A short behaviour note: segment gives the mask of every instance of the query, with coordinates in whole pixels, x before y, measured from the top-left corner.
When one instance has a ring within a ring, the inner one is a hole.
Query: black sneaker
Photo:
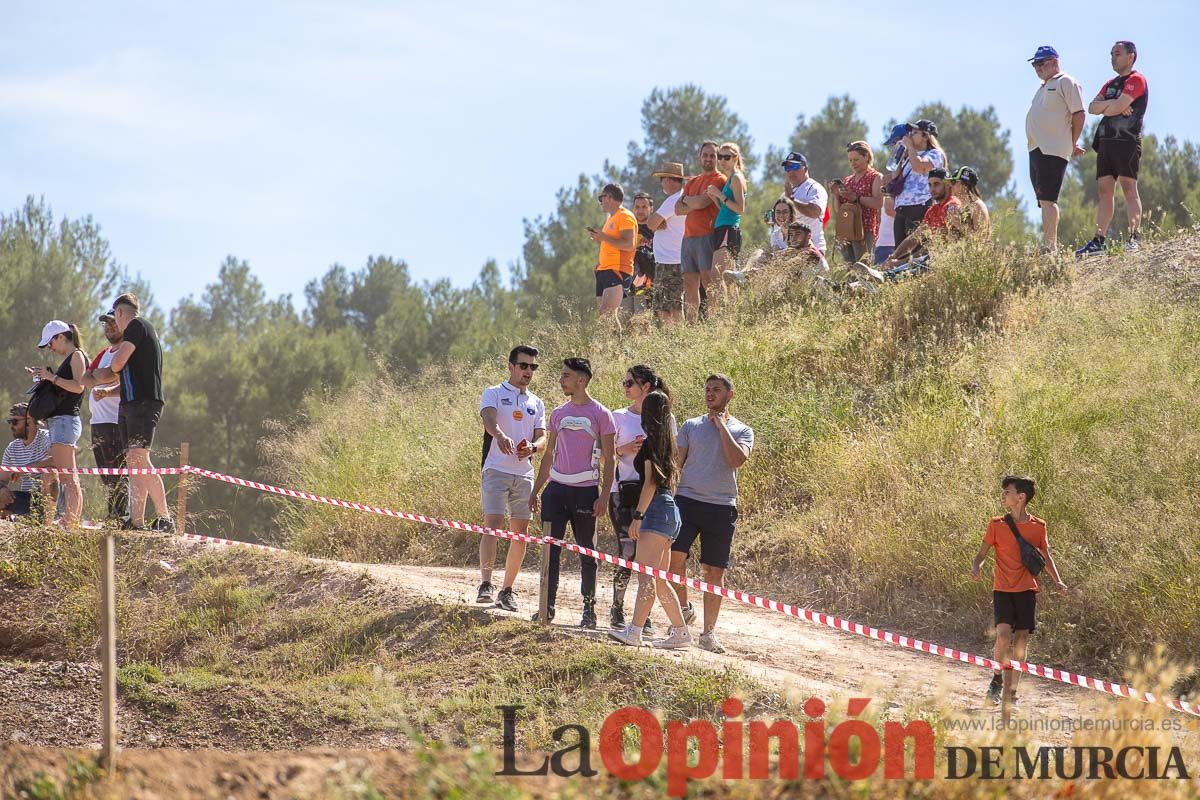
[[[593,630],[597,628],[597,620],[595,612],[595,602],[594,598],[584,597],[584,604],[583,613],[581,618],[580,627],[584,629]]]
[[[1077,258],[1086,258],[1091,256],[1103,254],[1105,251],[1105,240],[1095,235],[1089,242],[1082,247],[1076,250],[1075,254]]]
[[[476,602],[480,604],[491,604],[495,601],[494,592],[494,587],[490,582],[484,581],[478,586],[477,598]]]
[[[514,596],[514,592],[512,588],[502,588],[498,595],[495,605],[504,611],[514,612],[518,611]]]
[[[121,520],[120,528],[121,530],[132,531],[148,531],[149,529],[144,525],[135,525],[130,518],[125,518]]]
[[[555,614],[555,608],[552,606],[550,606],[548,612],[548,621],[553,621]],[[539,622],[539,612],[535,612],[531,617],[531,621],[535,622]]]
[[[995,704],[999,704],[1000,702],[1003,689],[1003,678],[1002,673],[994,673],[988,688],[986,695],[988,700]]]
[[[149,528],[150,530],[158,532],[174,533],[176,529],[175,523],[172,518],[160,518],[156,518]]]
[[[610,609],[610,627],[614,629],[620,629],[624,627],[626,623],[624,612],[622,607],[614,604]]]
[[[653,627],[651,622],[648,617],[643,626],[642,631],[643,637],[648,637],[653,635]]]

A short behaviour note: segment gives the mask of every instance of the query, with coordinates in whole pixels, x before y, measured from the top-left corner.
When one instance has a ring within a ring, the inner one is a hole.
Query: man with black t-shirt
[[[654,231],[648,226],[648,221],[654,212],[651,195],[640,191],[634,196],[633,213],[638,224],[634,257],[634,276],[628,299],[630,312],[636,312],[648,307],[655,277],[655,259],[653,247]]]
[[[154,469],[149,457],[154,435],[164,405],[162,387],[162,354],[157,333],[150,322],[140,317],[140,303],[135,294],[127,293],[116,298],[111,312],[122,337],[109,367],[101,367],[85,373],[84,383],[88,388],[118,381],[120,385],[120,403],[118,413],[118,430],[126,452],[126,463],[130,469]],[[167,507],[164,485],[159,475],[132,475],[130,479],[130,527],[143,530],[147,493],[153,502],[157,518],[153,526],[155,530],[174,531],[174,522]]]
[[[1136,46],[1130,41],[1117,41],[1110,51],[1111,65],[1117,76],[1105,83],[1088,108],[1089,113],[1101,115],[1092,145],[1097,155],[1097,178],[1098,200],[1096,235],[1083,247],[1076,251],[1076,256],[1085,257],[1104,252],[1106,236],[1114,214],[1115,187],[1119,181],[1124,196],[1129,225],[1129,237],[1125,244],[1125,251],[1138,251],[1142,206],[1137,184],[1140,162],[1143,124],[1148,102],[1148,87],[1145,77],[1133,68],[1137,58]]]

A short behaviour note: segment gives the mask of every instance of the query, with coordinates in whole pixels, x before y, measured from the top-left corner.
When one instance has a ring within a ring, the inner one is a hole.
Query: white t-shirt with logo
[[[828,203],[827,190],[811,177],[792,190],[792,199],[798,202],[809,204],[816,203],[821,209],[819,216],[815,218],[797,214],[797,221],[807,224],[811,229],[811,243],[823,253],[825,249],[825,239],[823,231],[823,216]]]
[[[675,214],[675,207],[682,194],[682,189],[666,199],[656,212],[665,221],[665,225],[654,233],[654,255],[656,263],[667,264],[681,264],[681,245],[684,235],[686,217]]]
[[[644,438],[645,434],[639,414],[626,407],[612,412],[616,429],[614,445],[616,449],[634,442],[640,437]],[[618,456],[617,477],[612,488],[613,493],[619,490],[618,483],[624,481],[637,481],[638,477],[634,463],[636,452]],[[672,435],[677,435],[678,431],[674,415],[671,416]]]
[[[535,438],[535,430],[546,428],[544,402],[529,391],[520,391],[506,381],[498,385],[487,388],[481,397],[480,411],[493,407],[497,413],[497,427],[517,444],[523,439],[532,444]],[[498,444],[485,430],[482,469],[490,469],[509,474],[523,476],[532,476],[534,472],[532,458],[519,459],[515,453],[508,455],[502,452]]]
[[[120,401],[120,393],[98,400],[89,392],[89,406],[91,414],[90,423],[94,425],[99,424],[117,424]],[[106,368],[110,367],[115,354],[115,347],[109,347],[101,356],[97,364],[97,368]],[[116,388],[120,385],[115,383],[108,386],[96,387],[106,389]]]

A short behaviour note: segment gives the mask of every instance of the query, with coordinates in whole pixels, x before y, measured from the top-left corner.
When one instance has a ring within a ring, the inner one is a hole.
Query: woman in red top
[[[839,203],[856,203],[861,207],[864,238],[861,242],[838,242],[843,260],[847,263],[854,263],[873,254],[879,229],[879,216],[883,203],[883,178],[881,173],[872,168],[873,154],[866,141],[855,141],[847,146],[847,156],[852,172],[839,184],[834,185],[833,192]]]

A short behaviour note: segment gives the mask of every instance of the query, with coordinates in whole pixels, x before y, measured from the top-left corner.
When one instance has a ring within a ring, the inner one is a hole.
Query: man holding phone
[[[602,321],[606,316],[610,317],[617,330],[621,330],[619,311],[626,288],[632,281],[638,226],[637,218],[622,205],[624,194],[621,185],[609,183],[601,190],[598,199],[608,217],[602,229],[587,227],[590,238],[599,244],[599,262],[596,268],[596,292],[598,319]]]
[[[480,402],[480,415],[484,429],[481,471],[481,491],[485,528],[504,529],[506,512],[510,519],[509,529],[517,533],[526,533],[531,519],[530,500],[534,478],[532,456],[543,449],[546,432],[544,402],[527,389],[538,366],[538,349],[522,344],[512,349],[508,358],[508,380],[485,390]],[[507,611],[518,611],[512,587],[520,570],[526,550],[526,542],[510,541],[503,585],[498,597],[493,598],[492,574],[497,550],[497,537],[482,534],[480,544],[480,566],[481,580],[477,595],[477,603],[493,603]]]

